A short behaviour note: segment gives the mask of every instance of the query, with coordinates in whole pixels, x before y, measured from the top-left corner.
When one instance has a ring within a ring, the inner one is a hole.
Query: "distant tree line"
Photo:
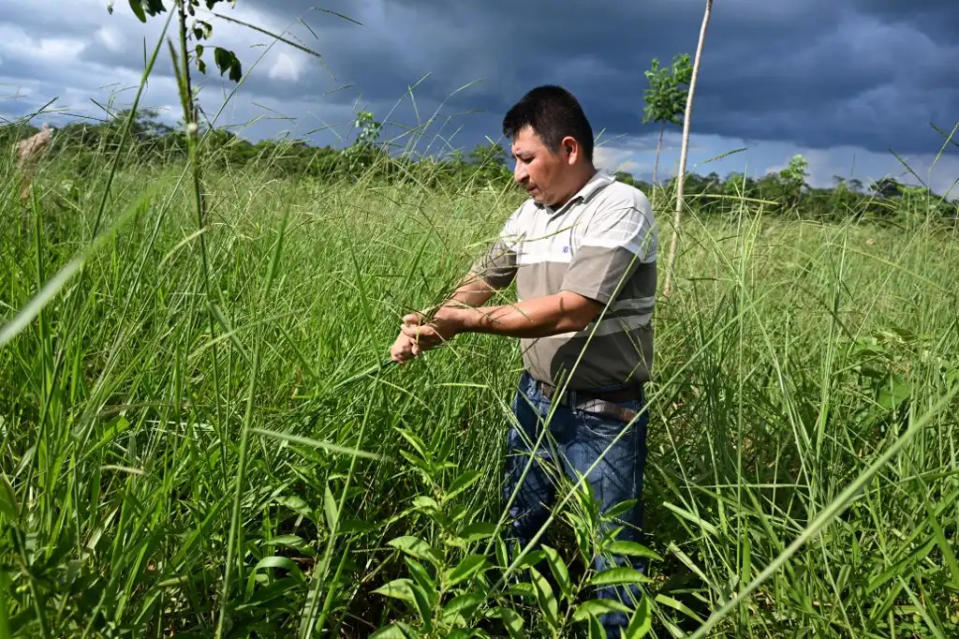
[[[354,142],[345,148],[319,147],[300,140],[263,140],[253,143],[223,128],[203,131],[203,160],[208,169],[235,171],[248,168],[263,171],[277,177],[311,177],[327,180],[371,179],[392,182],[408,181],[431,187],[472,188],[507,188],[512,178],[503,145],[490,141],[465,152],[456,150],[441,157],[411,157],[406,153],[392,152],[380,139],[381,125],[367,112],[361,112],[354,123],[356,134]],[[685,190],[690,202],[701,214],[729,215],[739,211],[744,201],[773,215],[829,220],[867,218],[895,221],[906,214],[914,217],[959,220],[959,202],[950,202],[926,188],[903,184],[888,176],[867,185],[858,180],[835,176],[831,188],[813,188],[806,183],[808,165],[802,156],[794,156],[783,170],[755,178],[734,172],[722,177],[713,171],[707,175],[687,174]],[[127,113],[122,111],[105,121],[74,121],[56,130],[50,154],[58,164],[67,163],[78,178],[102,170],[102,159],[114,156]],[[131,131],[131,141],[124,150],[122,161],[126,165],[177,163],[186,158],[186,143],[181,131],[159,120],[156,113],[147,109],[138,114]],[[0,148],[12,149],[16,142],[38,132],[37,127],[9,124],[0,126]],[[614,177],[654,195],[654,186],[620,170]],[[673,192],[673,179],[655,188],[657,200]]]

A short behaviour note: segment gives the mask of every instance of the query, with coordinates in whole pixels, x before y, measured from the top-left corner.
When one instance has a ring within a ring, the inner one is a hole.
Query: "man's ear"
[[[579,143],[573,136],[565,136],[560,143],[560,151],[566,161],[570,165],[574,165],[578,160],[582,151],[581,145]]]

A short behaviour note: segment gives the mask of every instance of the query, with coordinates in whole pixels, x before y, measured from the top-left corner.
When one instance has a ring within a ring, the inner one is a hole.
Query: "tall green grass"
[[[549,577],[524,567],[529,590],[497,591],[502,545],[479,522],[499,522],[503,445],[520,357],[511,340],[467,335],[407,366],[345,381],[383,360],[404,313],[441,301],[521,198],[510,188],[431,189],[413,173],[404,184],[383,185],[369,174],[333,184],[269,178],[267,157],[258,169],[204,174],[205,218],[198,223],[191,177],[183,168],[141,163],[128,154],[112,179],[106,154],[81,167],[61,148],[39,173],[31,202],[21,204],[14,166],[4,164],[0,212],[0,322],[7,337],[0,351],[0,579],[9,584],[0,598],[0,635],[106,637],[212,636],[222,616],[224,636],[365,636],[396,621],[390,632],[444,635],[460,624],[490,636],[542,636],[596,631],[563,610],[548,617],[565,584],[558,564],[545,554]],[[646,499],[648,543],[663,559],[651,563],[646,605],[656,637],[700,632],[723,636],[954,636],[959,630],[957,410],[959,323],[954,273],[959,265],[958,232],[903,210],[903,227],[824,225],[764,217],[755,202],[739,201],[723,219],[686,218],[677,293],[658,304]],[[572,498],[546,537],[571,562],[569,581],[584,584],[590,577],[574,551],[589,504]],[[438,594],[424,606],[383,589],[412,577],[436,584]],[[566,603],[588,599],[588,592],[571,591]],[[34,312],[11,323],[34,299]]]

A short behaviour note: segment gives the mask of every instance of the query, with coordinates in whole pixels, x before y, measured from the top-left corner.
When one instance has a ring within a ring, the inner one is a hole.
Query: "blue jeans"
[[[523,373],[512,407],[519,424],[508,433],[507,472],[504,495],[507,501],[516,488],[532,454],[534,458],[510,508],[513,536],[524,547],[548,518],[550,508],[556,497],[556,487],[545,468],[558,467],[574,482],[584,474],[603,512],[621,502],[636,498],[636,505],[618,516],[613,525],[625,526],[617,539],[639,541],[642,518],[641,491],[646,455],[646,434],[648,418],[643,399],[618,402],[620,406],[642,412],[614,444],[610,445],[627,424],[614,418],[577,409],[575,391],[567,391],[565,402],[557,406],[548,426],[548,432],[534,452],[533,448],[541,433],[551,405],[539,390],[533,377]],[[628,620],[624,613],[607,614],[601,619],[609,637],[619,637],[618,628],[625,628]],[[624,587],[608,587],[595,592],[598,597],[617,599],[629,604],[630,600]],[[598,571],[613,567],[613,563],[598,553],[592,565]],[[644,572],[644,563],[620,557],[614,559],[616,565],[630,565]],[[595,468],[586,476],[587,470],[602,456]]]

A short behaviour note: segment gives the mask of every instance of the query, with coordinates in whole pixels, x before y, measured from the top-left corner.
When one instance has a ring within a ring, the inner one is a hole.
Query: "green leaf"
[[[267,556],[258,561],[254,568],[254,573],[262,569],[275,569],[284,570],[288,572],[299,580],[304,580],[303,573],[297,564],[287,557],[277,556]]]
[[[531,583],[527,582],[518,582],[510,586],[508,590],[510,594],[526,598],[531,598],[535,597],[535,589]]]
[[[632,612],[629,607],[618,601],[606,599],[592,599],[579,604],[576,608],[572,619],[577,622],[586,620],[591,617],[597,617],[601,615],[616,612],[628,613]]]
[[[629,623],[625,632],[625,639],[640,639],[645,636],[651,630],[652,616],[650,609],[650,604],[648,598],[644,596],[641,600],[633,613]]]
[[[391,540],[388,545],[418,559],[426,560],[436,564],[439,560],[439,556],[436,550],[420,538],[413,536],[403,536]]]
[[[558,585],[563,596],[568,600],[572,600],[572,585],[567,567],[565,563],[556,550],[546,545],[541,546],[546,555],[547,561],[554,578]]]
[[[430,603],[431,597],[423,587],[414,582],[409,585],[414,598],[414,603],[424,627],[424,629],[427,633],[431,633],[433,629],[433,623],[432,612]],[[432,591],[432,599],[436,598],[438,594]]]
[[[466,526],[460,531],[459,536],[468,541],[475,541],[490,537],[496,531],[496,525],[492,523],[482,522],[475,522]]]
[[[624,540],[617,540],[608,545],[609,552],[613,554],[643,557],[651,558],[658,561],[662,561],[662,557],[647,547],[636,542]]]
[[[309,507],[305,500],[297,495],[282,495],[273,500],[278,504],[287,508],[308,520],[312,521],[314,516],[313,511]]]
[[[5,474],[0,474],[0,514],[4,515],[10,524],[16,526],[19,520],[19,507],[17,502],[15,493]]]
[[[294,562],[287,557],[277,556],[268,556],[259,560],[255,566],[254,570],[258,570],[262,568],[277,568],[291,571],[298,568]]]
[[[196,20],[194,23],[194,28],[197,39],[209,39],[212,34],[212,25],[208,22],[201,20]]]
[[[466,490],[476,482],[482,475],[481,471],[473,470],[462,473],[456,477],[449,487],[443,499],[445,501]]]
[[[668,502],[663,502],[663,506],[672,511],[681,517],[701,527],[706,532],[712,535],[717,535],[718,533],[716,526],[687,510]]]
[[[685,604],[671,597],[661,594],[656,596],[655,601],[681,612],[701,624],[706,621]]]
[[[8,574],[4,571],[0,569],[0,637],[8,638],[13,636],[9,622],[9,600],[11,593],[11,580]]]
[[[418,637],[421,635],[406,624],[398,622],[379,629],[370,635],[370,639],[409,639]]]
[[[231,67],[229,77],[233,82],[239,82],[242,78],[242,66],[239,60],[234,57],[234,63]]]
[[[364,520],[352,519],[345,519],[347,518],[341,520],[338,530],[339,533],[364,533],[375,529],[378,526]]]
[[[235,56],[231,51],[218,47],[214,47],[214,60],[222,76],[232,65],[232,61]]]
[[[146,22],[146,16],[142,5],[140,0],[129,0],[130,7],[133,12],[140,21],[144,23]]]
[[[241,65],[234,52],[220,47],[215,47],[214,52],[214,60],[220,71],[221,76],[225,73],[229,72],[229,79],[237,83],[242,77],[242,72]]]
[[[523,620],[521,616],[513,610],[502,607],[495,607],[487,613],[487,618],[501,619],[511,639],[521,639],[525,636],[522,632],[523,624]]]
[[[595,586],[622,585],[628,584],[651,583],[652,580],[633,568],[627,567],[616,567],[601,572],[595,575],[589,580],[589,584]]]
[[[336,501],[328,484],[326,484],[324,492],[324,512],[327,522],[328,530],[333,531],[337,529],[338,519],[338,507]]]
[[[434,512],[440,510],[439,504],[431,497],[423,495],[418,495],[413,500],[413,506],[418,510],[429,512]]]
[[[605,629],[597,617],[588,617],[588,639],[609,639]]]
[[[431,606],[436,602],[438,595],[434,581],[424,566],[411,557],[404,557],[404,560],[407,565],[414,580],[427,594],[430,601]]]
[[[613,519],[635,507],[638,501],[637,499],[629,499],[617,503],[606,511],[606,518]]]
[[[534,568],[530,566],[529,570],[537,601],[540,610],[543,614],[545,619],[551,628],[555,629],[559,626],[558,611],[558,603],[555,597],[552,589],[545,577]]]
[[[472,592],[456,596],[452,599],[443,607],[442,618],[445,623],[456,623],[456,625],[466,625],[467,619],[485,599],[485,595],[481,593]]]
[[[472,513],[465,505],[461,505],[457,506],[448,508],[448,513],[449,513],[447,518],[449,521],[456,522],[466,517]]]
[[[407,429],[396,427],[395,429],[413,448],[422,459],[427,459],[429,455],[421,438]]]
[[[526,553],[517,563],[517,568],[521,568],[538,564],[545,559],[546,556],[543,550],[538,549]]]
[[[484,555],[476,554],[471,554],[466,557],[454,568],[447,574],[446,579],[447,583],[451,586],[471,578],[481,571],[488,561]]]
[[[402,457],[411,464],[425,472],[426,474],[431,475],[432,465],[427,461],[413,453],[404,449],[400,449],[399,452]]]
[[[124,416],[120,416],[113,420],[103,434],[97,445],[98,448],[104,446],[113,440],[122,433],[129,429],[130,425],[129,421]]]
[[[911,396],[912,392],[912,385],[897,375],[890,375],[885,381],[878,393],[877,402],[881,407],[890,412],[895,409]]]
[[[165,11],[165,7],[162,0],[145,0],[146,4],[146,10],[148,14],[152,16],[161,13]]]
[[[292,548],[305,555],[312,556],[315,554],[315,550],[308,545],[306,541],[297,535],[289,534],[274,537],[264,542],[285,547]]]
[[[411,603],[415,603],[415,599],[412,588],[413,582],[407,578],[401,578],[389,582],[385,584],[373,591],[374,594],[378,594]]]

